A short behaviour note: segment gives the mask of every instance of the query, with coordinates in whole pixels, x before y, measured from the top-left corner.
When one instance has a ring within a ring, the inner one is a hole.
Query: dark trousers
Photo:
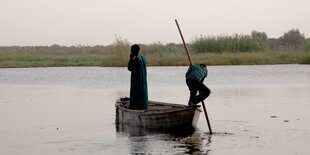
[[[195,104],[197,104],[205,99],[210,95],[211,91],[208,87],[198,80],[196,78],[192,77],[187,77],[186,80],[187,85],[190,91],[190,97],[189,101]],[[197,93],[197,92],[199,92],[198,96]]]

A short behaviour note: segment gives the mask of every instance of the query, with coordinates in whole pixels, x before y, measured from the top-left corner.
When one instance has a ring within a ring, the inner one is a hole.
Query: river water
[[[11,155],[27,154],[36,155],[52,155],[59,154],[70,155],[103,154],[182,154],[237,155],[243,154],[260,155],[264,154],[269,155],[279,154],[284,155],[305,155],[310,154],[310,65],[262,65],[260,66],[210,66],[208,76],[204,82],[212,91],[210,97],[205,101],[214,134],[210,136],[203,112],[201,113],[197,128],[194,132],[188,133],[172,133],[152,131],[135,128],[125,127],[118,128],[114,123],[115,115],[115,109],[114,104],[117,97],[129,95],[130,72],[124,67],[117,68],[101,67],[72,67],[0,69],[0,155]],[[188,67],[148,67],[149,99],[159,101],[186,104],[189,93],[183,77]]]

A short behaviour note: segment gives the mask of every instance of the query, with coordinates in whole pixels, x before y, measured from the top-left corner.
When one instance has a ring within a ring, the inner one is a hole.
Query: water
[[[260,66],[209,66],[209,75],[204,83],[212,90],[211,96],[205,101],[214,134],[209,136],[207,124],[202,112],[196,131],[189,133],[166,133],[127,127],[116,127],[114,123],[115,115],[114,102],[118,96],[128,96],[129,90],[130,73],[124,68],[80,67],[42,68],[0,69],[0,154],[11,155],[25,154],[40,155],[70,154],[74,155],[97,154],[205,154],[213,155],[234,154],[250,154],[255,155],[270,154],[293,155],[291,154],[305,155],[310,153],[310,66],[306,65],[264,65]],[[187,103],[189,93],[183,77],[187,67],[148,67],[149,99],[183,104]]]

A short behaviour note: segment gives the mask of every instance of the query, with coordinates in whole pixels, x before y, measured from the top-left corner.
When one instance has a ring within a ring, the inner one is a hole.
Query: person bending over
[[[190,96],[189,100],[188,105],[195,105],[204,100],[210,95],[211,91],[203,82],[205,78],[206,78],[208,74],[208,70],[205,64],[197,64],[195,65],[191,65],[187,71],[186,74],[186,83],[190,91]],[[199,92],[198,96],[197,93],[197,92]]]

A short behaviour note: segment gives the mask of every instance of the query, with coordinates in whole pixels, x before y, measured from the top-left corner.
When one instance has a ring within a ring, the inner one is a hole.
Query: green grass
[[[194,38],[191,43],[187,45],[189,49],[193,63],[203,63],[209,65],[248,65],[271,64],[310,64],[310,39],[306,40],[303,46],[296,49],[288,48],[282,45],[272,46],[263,46],[250,36],[241,34],[236,34],[231,36],[227,35],[213,36],[202,36]],[[7,47],[0,47],[0,67],[4,68],[17,67],[47,67],[70,66],[127,66],[130,53],[130,44],[126,39],[116,36],[112,44],[107,46],[71,46],[69,47],[56,45],[48,46],[29,46],[21,47],[17,46]],[[148,67],[149,66],[172,66],[189,65],[189,63],[187,55],[182,44],[169,43],[165,45],[159,42],[147,45],[140,44],[141,49],[140,53],[146,57]]]
[[[262,48],[258,42],[253,39],[248,35],[237,34],[230,36],[226,35],[214,36],[202,36],[194,38],[192,42],[192,48],[195,53],[219,53],[227,51],[234,52],[247,52],[258,51],[262,49]]]
[[[19,67],[46,67],[69,66],[126,66],[128,61],[128,57],[119,55],[119,53],[114,53],[112,51],[104,53],[98,52],[87,53],[83,52],[66,53],[58,52],[48,53],[36,52],[0,52],[0,67],[4,68]],[[220,53],[207,53],[191,54],[191,56],[193,63],[204,63],[210,65],[248,65],[271,64],[310,64],[310,52],[300,51],[268,51],[264,52],[257,52],[241,53],[243,52],[233,53],[226,52]],[[179,51],[165,51],[149,53],[147,51],[142,53],[147,59],[148,66],[170,66],[189,65],[186,53],[181,50]]]
[[[270,51],[269,52],[265,52],[243,53],[225,53],[215,54],[211,53],[205,54],[201,54],[193,55],[193,58],[195,62],[200,63],[205,63],[211,65],[252,65],[273,64],[309,64],[310,53],[309,52],[297,51],[290,51],[284,52],[274,51]]]
[[[56,45],[48,47],[0,47],[0,67],[3,68],[28,67],[47,67],[70,66],[127,66],[130,50],[130,45],[127,40],[117,38],[113,44],[108,46],[97,46],[91,47],[87,46],[73,47],[63,47]],[[310,64],[310,51],[302,50],[288,50],[274,51],[244,52],[224,52],[216,53],[202,52],[204,53],[191,52],[192,63],[202,63],[210,65],[249,65],[272,64]],[[146,58],[148,66],[173,66],[188,65],[189,63],[188,58],[182,44],[172,44],[164,45],[160,43],[155,43],[148,45],[141,45],[141,52]]]
[[[73,52],[68,53],[60,52],[23,52],[15,51],[13,52],[0,52],[0,67],[4,68],[19,67],[46,67],[69,66],[114,66],[115,64],[113,58],[115,56],[109,53],[105,53],[97,52],[99,53]]]

